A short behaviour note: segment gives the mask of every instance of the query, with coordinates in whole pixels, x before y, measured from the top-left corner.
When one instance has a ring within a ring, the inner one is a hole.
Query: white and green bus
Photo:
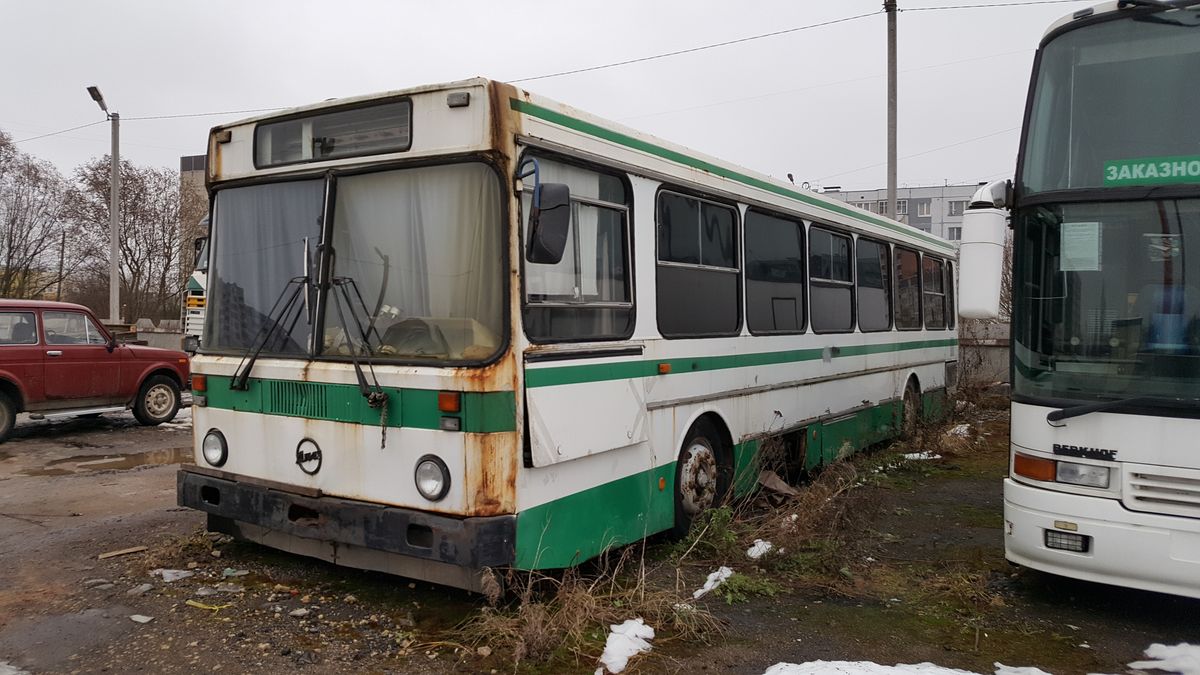
[[[488,569],[562,569],[657,532],[685,530],[696,513],[755,486],[764,439],[778,437],[789,466],[810,469],[897,434],[904,420],[937,412],[957,374],[952,245],[927,233],[628,129],[498,82],[472,80],[323,103],[213,129],[207,162],[212,218],[208,313],[201,348],[193,363],[195,463],[179,472],[178,503],[207,512],[210,529],[323,560],[475,589]]]
[[[1011,456],[1009,476],[1004,485],[1006,558],[1023,566],[1073,578],[1200,598],[1200,292],[1200,252],[1188,250],[1200,245],[1200,129],[1191,113],[1200,100],[1194,77],[1200,67],[1200,0],[1107,2],[1066,16],[1048,30],[1037,50],[1015,178],[980,189],[963,219],[962,315],[981,318],[998,315],[1003,247],[1010,222],[1013,240]]]

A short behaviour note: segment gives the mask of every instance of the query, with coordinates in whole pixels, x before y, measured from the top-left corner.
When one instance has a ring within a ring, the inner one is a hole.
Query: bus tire
[[[139,391],[133,407],[133,412],[138,422],[145,426],[155,426],[171,420],[175,417],[180,407],[180,388],[172,379],[163,375],[155,375],[146,379]]]
[[[911,437],[915,434],[920,422],[921,403],[919,391],[915,381],[910,378],[906,386],[903,397],[901,417],[901,437],[906,439]]]
[[[692,425],[682,446],[676,467],[675,486],[675,513],[673,535],[679,538],[686,536],[695,518],[703,512],[720,505],[728,489],[728,471],[722,470],[725,450],[721,435],[711,420],[702,417]]]
[[[15,426],[16,416],[16,406],[11,397],[0,391],[0,444],[8,439],[12,432]]]

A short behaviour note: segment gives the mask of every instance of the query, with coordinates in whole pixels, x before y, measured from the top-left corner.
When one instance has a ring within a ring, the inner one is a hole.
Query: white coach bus
[[[724,498],[754,488],[762,439],[781,435],[790,465],[809,469],[896,434],[903,420],[937,413],[957,369],[952,245],[921,231],[636,132],[498,82],[471,80],[324,103],[213,129],[207,162],[212,218],[208,313],[201,348],[193,363],[195,463],[179,473],[179,503],[208,513],[209,528],[323,560],[475,589],[488,569],[562,569],[657,532],[686,529],[693,516]]]
[[[982,189],[967,212],[962,249],[962,315],[983,317],[995,314],[1006,220],[1010,215],[1014,248],[1012,327],[1011,468],[1005,484],[1006,556],[1014,563],[1060,575],[1200,598],[1200,248],[1200,206],[1200,128],[1193,113],[1200,104],[1195,75],[1200,69],[1200,2],[1140,2],[1111,2],[1077,12],[1050,27],[1037,52],[1015,182]]]

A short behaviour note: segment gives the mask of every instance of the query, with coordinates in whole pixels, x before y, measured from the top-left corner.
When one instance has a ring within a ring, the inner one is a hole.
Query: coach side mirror
[[[977,191],[963,217],[961,240],[959,246],[959,277],[958,302],[960,317],[967,319],[994,319],[999,316],[1006,242],[1008,234],[1008,215],[1007,207],[1010,203],[1010,188],[1007,181],[999,181],[982,187]]]
[[[566,184],[544,183],[536,186],[529,218],[529,240],[526,257],[529,262],[540,264],[556,264],[560,262],[564,253],[569,232],[570,218],[570,191]]]

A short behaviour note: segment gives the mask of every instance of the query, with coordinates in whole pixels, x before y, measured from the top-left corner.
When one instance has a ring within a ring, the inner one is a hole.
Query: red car
[[[133,345],[119,344],[87,308],[70,303],[0,299],[0,442],[6,440],[13,430],[17,413],[24,412],[43,417],[94,415],[131,408],[138,421],[145,425],[157,425],[174,418],[180,406],[180,391],[189,380],[189,358],[184,352]]]

